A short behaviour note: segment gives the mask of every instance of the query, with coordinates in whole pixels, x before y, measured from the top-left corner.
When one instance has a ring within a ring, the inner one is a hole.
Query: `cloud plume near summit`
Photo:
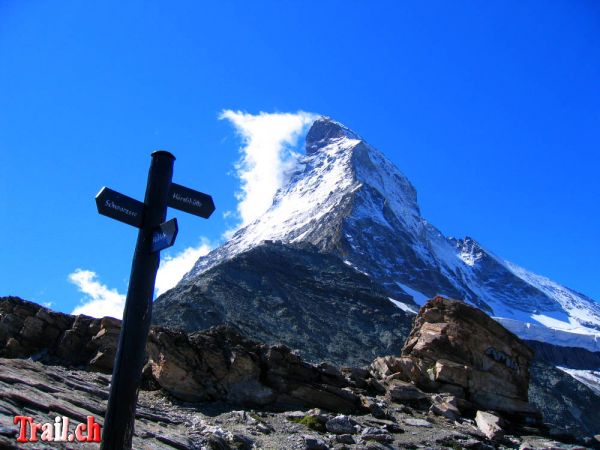
[[[234,165],[235,175],[240,181],[240,190],[234,194],[238,202],[236,209],[237,223],[233,228],[225,231],[224,237],[228,237],[239,228],[247,225],[259,217],[269,208],[278,189],[282,187],[298,164],[300,140],[318,115],[302,111],[294,113],[264,113],[252,114],[240,111],[223,110],[218,117],[230,122],[243,142],[239,150],[240,156]],[[76,314],[85,314],[96,317],[109,316],[121,318],[126,295],[101,283],[97,274],[90,270],[77,269],[67,277],[85,295],[72,313]],[[167,254],[161,257],[161,263],[156,278],[155,294],[160,295],[176,285],[193,266],[199,257],[206,255],[216,245],[203,236],[198,245],[186,248],[174,255]]]
[[[223,110],[219,118],[229,120],[242,140],[242,146],[240,150],[240,157],[235,166],[235,173],[241,182],[240,190],[235,194],[238,201],[237,212],[240,222],[237,227],[248,225],[264,213],[269,207],[277,190],[284,185],[292,171],[296,167],[299,155],[297,148],[299,139],[304,136],[307,129],[318,116],[312,113],[301,111],[294,113],[269,113],[261,112],[255,115],[241,111]]]

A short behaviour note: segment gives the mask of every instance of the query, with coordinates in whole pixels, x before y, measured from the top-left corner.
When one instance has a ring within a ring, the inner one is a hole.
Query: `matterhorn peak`
[[[343,124],[324,116],[315,120],[306,136],[306,155],[300,159],[296,170],[276,194],[270,207],[252,223],[237,231],[229,241],[199,260],[181,283],[195,283],[206,271],[254,248],[270,242],[294,246],[309,245],[323,255],[335,256],[348,266],[366,276],[383,289],[395,306],[412,309],[437,295],[459,299],[477,306],[495,317],[509,319],[520,324],[531,323],[563,330],[570,335],[564,341],[596,350],[587,343],[600,330],[600,307],[594,301],[567,288],[505,261],[468,236],[462,239],[448,238],[422,217],[417,201],[417,193],[410,181],[385,155]],[[575,332],[586,336],[583,340],[575,336]]]
[[[306,138],[306,153],[309,154],[313,153],[324,146],[327,141],[331,141],[342,138],[356,139],[361,140],[360,136],[342,124],[326,116],[322,116],[315,120],[308,132]]]

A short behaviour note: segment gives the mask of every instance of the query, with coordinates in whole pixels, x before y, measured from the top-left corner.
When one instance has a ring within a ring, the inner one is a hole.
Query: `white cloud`
[[[125,303],[125,295],[121,294],[115,289],[110,289],[99,281],[96,273],[88,270],[77,269],[68,276],[69,281],[77,286],[80,291],[86,294],[82,304],[78,306],[73,310],[72,314],[83,314],[97,318],[109,316],[121,319]]]
[[[237,210],[241,223],[237,226],[244,226],[252,222],[267,210],[272,203],[273,198],[278,189],[286,182],[291,172],[296,166],[299,155],[294,150],[298,140],[309,125],[318,117],[311,113],[300,111],[296,113],[267,113],[261,112],[257,116],[239,111],[225,110],[221,113],[220,118],[229,120],[243,139],[243,145],[240,149],[241,157],[235,167],[237,176],[241,182],[241,191],[236,194],[238,201]],[[231,235],[231,229],[224,236]]]
[[[77,269],[69,275],[68,280],[79,288],[85,295],[80,304],[71,313],[76,315],[81,314],[99,318],[107,316],[122,319],[126,296],[100,282],[96,273],[88,270]],[[187,272],[191,269],[198,258],[205,255],[211,250],[212,246],[207,239],[202,238],[198,247],[189,247],[174,256],[167,255],[162,258],[157,274],[155,286],[155,292],[158,296],[176,285]]]
[[[157,296],[165,292],[176,285],[186,273],[190,271],[197,260],[202,256],[208,254],[213,247],[207,239],[202,238],[199,246],[186,248],[175,256],[166,255],[162,258],[157,275],[155,286],[155,292]]]

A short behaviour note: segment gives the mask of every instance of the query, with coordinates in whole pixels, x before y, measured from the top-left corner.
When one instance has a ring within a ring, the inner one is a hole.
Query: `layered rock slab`
[[[534,354],[521,340],[481,311],[462,302],[437,296],[425,304],[414,321],[413,328],[402,351],[402,357],[378,358],[371,366],[375,373],[387,380],[398,378],[410,381],[422,389],[431,392],[447,392],[467,401],[462,403],[463,409],[472,408],[497,411],[517,416],[540,418],[537,409],[528,403],[529,365]]]
[[[94,416],[96,422],[102,426],[107,402],[110,377],[103,374],[69,369],[59,366],[50,366],[29,360],[0,358],[0,448],[5,449],[27,448],[36,449],[48,449],[49,445],[43,442],[19,444],[15,441],[18,428],[13,422],[13,418],[18,415],[32,416],[36,423],[53,423],[56,416],[67,416],[71,422],[70,433],[74,431],[76,423],[85,423],[88,416]],[[133,448],[149,450],[194,448],[194,443],[201,442],[190,435],[190,428],[185,416],[178,411],[154,407],[156,400],[153,393],[141,392],[136,415],[136,427],[133,439]],[[73,444],[52,442],[51,448],[64,449],[69,448],[98,449],[98,443],[79,443]]]

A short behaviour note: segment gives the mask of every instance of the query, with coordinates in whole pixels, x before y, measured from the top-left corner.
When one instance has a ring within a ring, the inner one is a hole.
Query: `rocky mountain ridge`
[[[526,344],[534,351],[536,360],[554,366],[568,367],[573,369],[582,370],[596,370],[600,368],[600,352],[592,352],[583,348],[577,347],[564,347],[533,340],[525,340]]]
[[[190,334],[154,327],[150,333],[134,442],[141,448],[215,449],[254,448],[327,449],[401,448],[425,445],[434,448],[511,448],[515,446],[573,448],[552,438],[567,439],[566,430],[542,427],[538,411],[527,402],[527,370],[531,353],[516,337],[483,314],[459,302],[438,298],[427,304],[417,320],[402,354],[374,360],[370,368],[338,368],[329,364],[309,365],[284,346],[269,346],[250,341],[225,328]],[[91,414],[101,419],[106,405],[109,365],[102,365],[114,351],[119,321],[60,314],[14,297],[0,298],[0,409],[3,413],[0,429],[0,448],[14,448],[15,426],[5,420],[23,411],[50,421],[56,413],[79,421]],[[481,376],[486,373],[492,375],[498,371],[513,371],[516,377],[503,377],[503,385]],[[468,339],[479,339],[481,348],[469,348]],[[492,335],[485,335],[485,330],[498,327]],[[432,366],[434,378],[426,378]],[[587,439],[587,445],[596,445],[594,440]],[[585,411],[593,419],[593,410]],[[499,404],[497,395],[505,399]],[[495,392],[496,398],[485,394]]]
[[[362,365],[370,363],[375,357],[387,354],[398,354],[409,331],[414,314],[400,309],[391,301],[383,290],[366,275],[355,270],[335,255],[323,253],[311,245],[265,242],[208,270],[194,283],[178,285],[166,296],[157,301],[153,320],[154,324],[192,332],[209,328],[214,325],[224,324],[253,339],[270,344],[282,343],[299,350],[302,357],[310,361],[347,365]]]

